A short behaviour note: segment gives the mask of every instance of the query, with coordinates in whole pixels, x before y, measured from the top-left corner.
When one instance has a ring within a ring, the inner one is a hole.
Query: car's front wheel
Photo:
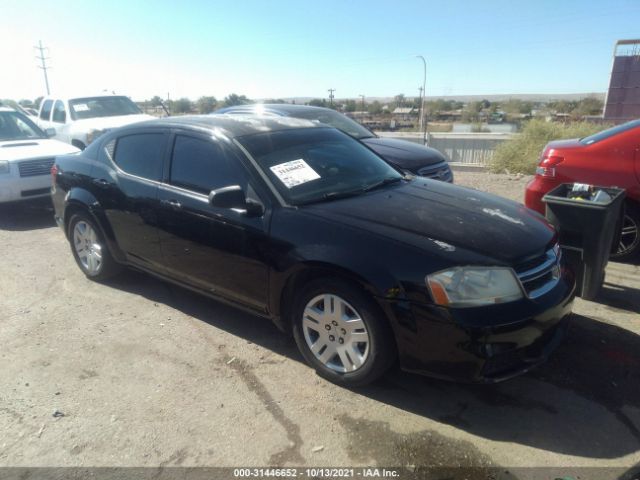
[[[77,213],[71,219],[69,223],[69,240],[74,257],[79,267],[88,278],[99,281],[112,277],[120,271],[120,267],[112,257],[104,240],[99,230],[90,216],[84,213]]]
[[[305,359],[322,376],[333,382],[347,386],[360,386],[370,383],[380,377],[390,367],[395,357],[393,337],[390,326],[380,310],[368,296],[355,286],[338,279],[325,278],[311,281],[296,297],[293,312],[293,332],[297,345]]]
[[[618,261],[628,261],[636,257],[640,252],[640,210],[632,205],[626,205],[625,213],[621,230],[617,249],[615,253],[611,254],[611,259]]]

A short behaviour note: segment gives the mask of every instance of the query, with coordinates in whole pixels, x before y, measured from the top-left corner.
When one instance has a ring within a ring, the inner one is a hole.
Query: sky
[[[640,38],[640,0],[441,0],[370,0],[366,1],[334,0],[182,0],[111,0],[107,3],[96,0],[0,0],[0,98],[31,99],[47,93],[34,46],[40,41],[47,47],[51,94],[85,95],[107,90],[142,100],[158,95],[163,98],[214,96],[221,99],[233,92],[254,99],[293,97],[327,98],[329,88],[334,88],[336,98],[389,97],[402,93],[408,97],[418,96],[424,73],[420,54],[426,59],[426,96],[440,96],[538,93],[542,94],[604,92],[608,87],[614,43],[619,39]]]

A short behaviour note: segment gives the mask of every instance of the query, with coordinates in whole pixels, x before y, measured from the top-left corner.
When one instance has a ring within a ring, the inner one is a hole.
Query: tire
[[[623,262],[629,261],[635,258],[640,252],[640,209],[633,205],[625,204],[625,212],[619,246],[616,252],[611,254],[610,257],[613,260]]]
[[[74,214],[69,223],[68,237],[73,256],[80,269],[89,279],[97,281],[102,281],[117,275],[121,270],[121,266],[117,264],[110,253],[102,235],[92,218],[85,212]]]
[[[296,294],[292,311],[292,326],[294,338],[299,349],[308,364],[314,368],[319,375],[334,383],[349,387],[357,387],[371,383],[384,374],[394,362],[396,355],[393,333],[387,320],[372,299],[355,286],[337,278],[321,278],[312,281]],[[344,315],[336,315],[337,311],[343,311]],[[328,303],[333,307],[324,307]]]

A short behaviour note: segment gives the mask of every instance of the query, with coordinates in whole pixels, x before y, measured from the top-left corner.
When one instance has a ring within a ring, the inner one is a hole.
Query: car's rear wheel
[[[626,205],[626,208],[619,240],[617,251],[611,255],[611,259],[618,261],[628,261],[636,257],[640,251],[640,213],[639,209],[631,205]]]
[[[339,279],[324,278],[310,282],[297,296],[293,310],[293,331],[296,342],[304,358],[322,376],[333,382],[347,386],[360,386],[370,383],[380,377],[391,365],[395,357],[393,337],[388,321],[369,297],[356,287]]]
[[[69,223],[69,240],[74,257],[79,267],[88,278],[99,281],[112,277],[120,271],[120,267],[115,261],[111,255],[105,242],[99,230],[92,219],[86,213],[77,213],[71,219]]]

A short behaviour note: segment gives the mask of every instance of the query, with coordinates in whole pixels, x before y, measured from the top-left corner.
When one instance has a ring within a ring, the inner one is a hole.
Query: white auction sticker
[[[89,108],[87,104],[75,104],[74,106],[73,104],[73,109],[77,112],[89,111]]]
[[[316,179],[321,178],[303,159],[298,159],[270,167],[271,170],[285,186],[289,189],[296,186]]]

